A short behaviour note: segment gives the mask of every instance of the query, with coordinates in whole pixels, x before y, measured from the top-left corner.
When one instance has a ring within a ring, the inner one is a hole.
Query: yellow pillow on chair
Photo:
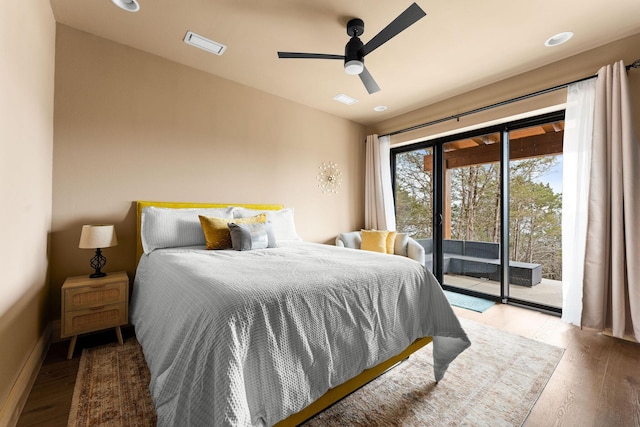
[[[361,230],[361,239],[362,237],[361,249],[371,251],[383,253],[387,253],[387,240],[389,232],[388,231],[366,230]]]
[[[397,232],[395,231],[389,231],[388,234],[386,242],[386,253],[389,254],[394,254],[395,252],[395,242],[397,234]]]
[[[384,230],[385,231],[373,230],[361,230],[362,243],[361,244],[361,249],[377,252],[390,254],[394,254],[395,248],[395,241],[397,232]]]

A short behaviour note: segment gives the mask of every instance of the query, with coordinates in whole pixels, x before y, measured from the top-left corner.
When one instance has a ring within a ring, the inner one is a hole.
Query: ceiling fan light
[[[363,72],[364,68],[364,65],[362,61],[356,60],[350,60],[345,63],[344,68],[346,73],[352,75],[357,75]]]

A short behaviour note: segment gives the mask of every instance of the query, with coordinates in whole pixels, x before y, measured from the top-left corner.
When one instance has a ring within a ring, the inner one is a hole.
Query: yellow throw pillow
[[[362,243],[361,244],[361,249],[375,252],[386,253],[387,247],[387,238],[389,233],[388,231],[366,230],[361,230]]]
[[[389,254],[394,254],[395,252],[395,241],[397,233],[396,231],[389,231],[388,234],[386,242],[386,253]]]
[[[232,222],[237,224],[252,223],[266,223],[266,214],[262,214],[247,218],[228,218],[206,217],[199,214],[199,218],[206,241],[206,249],[212,250],[215,249],[227,249],[232,247],[231,236],[228,227],[228,223]]]

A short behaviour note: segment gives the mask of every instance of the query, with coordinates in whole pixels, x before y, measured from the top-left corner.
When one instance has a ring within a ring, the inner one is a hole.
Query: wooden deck
[[[520,299],[558,308],[562,308],[562,282],[543,278],[541,283],[532,287],[528,287],[515,285],[510,285],[510,296],[514,298]],[[500,296],[500,283],[486,279],[458,275],[446,274],[444,277],[444,284],[496,296]]]

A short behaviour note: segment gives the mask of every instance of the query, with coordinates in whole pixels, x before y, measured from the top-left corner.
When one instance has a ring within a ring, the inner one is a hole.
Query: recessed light
[[[140,8],[139,4],[138,4],[137,0],[111,0],[115,5],[124,10],[131,12],[137,12]]]
[[[333,97],[333,99],[337,101],[347,105],[351,105],[357,102],[358,102],[358,100],[344,94],[339,94]]]
[[[547,40],[544,42],[545,46],[550,47],[556,46],[562,44],[566,42],[574,36],[573,32],[562,32],[551,37]]]
[[[184,41],[186,43],[217,55],[222,55],[226,49],[226,46],[206,38],[190,31],[188,31],[185,36]]]
[[[387,110],[387,106],[383,105],[379,105],[375,107],[374,106],[374,111],[378,112],[382,112]]]

